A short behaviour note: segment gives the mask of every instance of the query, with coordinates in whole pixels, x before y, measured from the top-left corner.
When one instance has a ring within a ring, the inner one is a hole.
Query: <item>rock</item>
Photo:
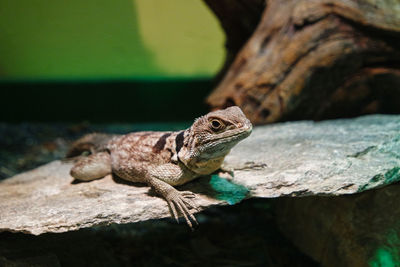
[[[323,266],[398,266],[400,258],[400,210],[398,206],[400,199],[400,184],[394,184],[386,187],[357,194],[345,196],[327,197],[315,196],[300,198],[281,198],[276,201],[277,224],[285,235],[290,240],[301,250]]]
[[[233,173],[233,178],[225,173],[199,179],[179,188],[181,190],[190,190],[199,195],[196,201],[201,210],[211,206],[233,204],[250,197],[268,197],[322,195],[337,195],[354,193],[380,187],[400,180],[400,116],[375,115],[357,118],[319,122],[295,122],[256,127],[252,135],[235,147],[227,157],[223,167]],[[165,201],[149,193],[149,187],[128,184],[110,176],[102,179],[86,183],[74,183],[69,173],[72,163],[68,162],[55,161],[36,169],[20,174],[0,182],[0,231],[24,232],[34,234],[49,232],[63,232],[91,226],[115,223],[127,223],[169,217],[169,212]]]
[[[249,189],[252,196],[265,197],[320,195],[337,195],[354,193],[382,186],[400,180],[400,116],[375,115],[351,119],[334,120],[315,123],[308,121],[270,125],[256,128],[249,139],[245,140],[232,150],[232,153],[227,156],[224,167],[228,169],[234,169],[234,182],[243,185]]]
[[[123,224],[158,218],[170,217],[168,208],[164,200],[149,193],[149,187],[140,185],[127,183],[119,179],[112,178],[111,175],[101,179],[85,183],[76,183],[69,174],[72,164],[59,161],[54,161],[48,164],[5,180],[0,183],[0,231],[22,232],[36,235],[47,232],[64,232],[97,225],[105,225],[113,223]],[[208,179],[204,179],[191,184],[190,189],[194,192],[199,192],[199,198],[195,200],[201,209],[224,202],[218,199],[219,196],[209,197],[219,193],[207,185]]]

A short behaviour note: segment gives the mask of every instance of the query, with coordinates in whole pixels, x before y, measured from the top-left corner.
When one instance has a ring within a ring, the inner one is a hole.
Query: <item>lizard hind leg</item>
[[[111,160],[109,152],[100,152],[98,153],[92,154],[87,157],[78,160],[72,168],[70,172],[71,176],[78,180],[85,181],[90,181],[96,179],[102,178],[107,175],[111,173]]]

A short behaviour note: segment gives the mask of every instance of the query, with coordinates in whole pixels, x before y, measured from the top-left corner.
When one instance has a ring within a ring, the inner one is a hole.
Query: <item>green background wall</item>
[[[55,80],[120,79],[140,77],[211,77],[217,72],[224,59],[223,34],[214,16],[201,0],[40,0],[0,0],[0,80]]]

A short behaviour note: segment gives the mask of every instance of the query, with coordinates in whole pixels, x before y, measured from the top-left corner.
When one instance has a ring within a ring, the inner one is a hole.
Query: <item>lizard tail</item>
[[[104,149],[108,141],[114,137],[115,135],[104,134],[98,133],[91,133],[93,134],[88,134],[80,138],[74,142],[72,144],[66,154],[66,158],[69,158],[81,155],[83,152],[88,151],[92,153],[98,150]]]

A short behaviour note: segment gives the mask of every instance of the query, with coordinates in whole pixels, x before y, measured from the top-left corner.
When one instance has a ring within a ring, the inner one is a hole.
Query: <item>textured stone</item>
[[[281,198],[276,201],[275,205],[277,217],[277,224],[286,237],[305,253],[324,266],[399,266],[400,260],[400,210],[398,206],[400,199],[400,184],[395,184],[374,190],[369,190],[359,194],[331,197],[313,196],[301,198]]]
[[[73,178],[68,173],[73,164],[60,161],[54,161],[48,164],[5,180],[0,183],[0,230],[38,234],[46,232],[64,232],[97,225],[105,225],[113,223],[127,223],[159,218],[170,217],[168,208],[164,200],[151,194],[149,187],[138,184],[130,184],[118,179],[112,178],[111,175],[101,179],[85,183],[75,183]],[[190,190],[200,193],[196,203],[202,208],[220,203],[223,201],[212,197],[215,191],[207,184],[208,178],[191,184]],[[200,194],[207,190],[211,191],[204,195]]]
[[[234,182],[243,185],[249,189],[252,196],[265,197],[320,195],[337,195],[354,193],[382,186],[400,180],[400,116],[376,115],[351,119],[333,120],[314,123],[309,121],[278,124],[256,128],[250,137],[235,147],[226,159],[224,167],[228,169],[234,169]]]
[[[233,178],[225,173],[222,179],[216,175],[199,179],[179,188],[181,190],[190,190],[198,194],[196,201],[201,210],[213,205],[234,204],[247,197],[269,197],[319,195],[335,195],[355,193],[389,184],[400,179],[400,116],[376,115],[353,119],[318,122],[296,122],[257,127],[251,136],[235,147],[224,163],[224,168],[233,172]],[[73,163],[67,162],[55,161],[36,169],[20,174],[0,182],[0,231],[22,232],[36,234],[47,232],[63,232],[96,225],[104,225],[114,223],[126,223],[168,217],[170,216],[165,201],[151,194],[147,186],[126,183],[110,176],[102,179],[86,183],[75,183],[68,173]]]

